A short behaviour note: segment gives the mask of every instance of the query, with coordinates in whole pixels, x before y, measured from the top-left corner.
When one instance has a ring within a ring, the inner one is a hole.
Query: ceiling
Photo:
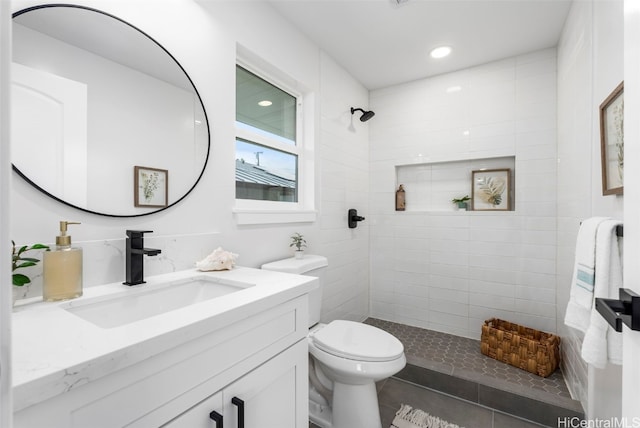
[[[556,46],[571,5],[571,0],[403,0],[399,3],[395,0],[268,0],[277,11],[296,26],[370,90],[376,89],[457,70],[537,50]],[[438,60],[429,57],[429,50],[440,45],[450,45],[453,49],[451,56]]]

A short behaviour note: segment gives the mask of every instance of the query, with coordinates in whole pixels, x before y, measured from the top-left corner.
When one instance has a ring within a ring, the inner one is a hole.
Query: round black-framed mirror
[[[112,217],[134,217],[152,214],[173,206],[184,199],[197,185],[205,171],[210,151],[210,128],[203,102],[189,75],[171,53],[145,32],[116,16],[90,7],[70,4],[44,4],[21,10],[13,14],[12,115],[12,164],[15,172],[33,186],[51,198],[82,211]]]

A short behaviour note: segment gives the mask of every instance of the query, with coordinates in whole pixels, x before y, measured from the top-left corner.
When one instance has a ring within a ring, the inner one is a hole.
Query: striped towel
[[[618,299],[618,291],[623,285],[623,275],[622,260],[615,228],[623,223],[616,220],[607,220],[599,224],[596,241],[596,255],[595,259],[596,269],[595,285],[593,291],[594,297]],[[581,354],[583,360],[597,368],[604,368],[608,361],[618,365],[622,364],[622,335],[616,332],[597,311],[594,306],[591,311],[590,322],[582,343]]]
[[[595,267],[596,237],[598,226],[604,221],[610,219],[605,217],[593,217],[582,222],[578,234],[576,244],[574,272],[571,285],[570,294],[570,298],[567,307],[564,321],[566,325],[577,329],[584,333],[589,328],[591,311],[594,301]]]

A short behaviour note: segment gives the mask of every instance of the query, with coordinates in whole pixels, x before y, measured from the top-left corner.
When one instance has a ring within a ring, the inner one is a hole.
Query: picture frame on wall
[[[141,166],[134,166],[134,207],[154,207],[156,208],[168,206],[168,170]]]
[[[624,170],[624,90],[622,81],[603,102],[600,106],[600,126],[601,148],[602,176],[602,187],[603,195],[623,194]]]
[[[507,211],[511,209],[511,171],[508,167],[504,169],[494,169],[476,170],[472,171],[472,193],[471,204],[472,210],[479,211]]]

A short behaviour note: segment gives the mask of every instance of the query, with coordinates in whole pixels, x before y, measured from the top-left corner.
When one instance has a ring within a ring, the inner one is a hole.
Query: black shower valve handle
[[[357,222],[364,221],[366,217],[359,216],[356,209],[349,209],[348,212],[348,224],[349,228],[356,228],[357,226]]]

